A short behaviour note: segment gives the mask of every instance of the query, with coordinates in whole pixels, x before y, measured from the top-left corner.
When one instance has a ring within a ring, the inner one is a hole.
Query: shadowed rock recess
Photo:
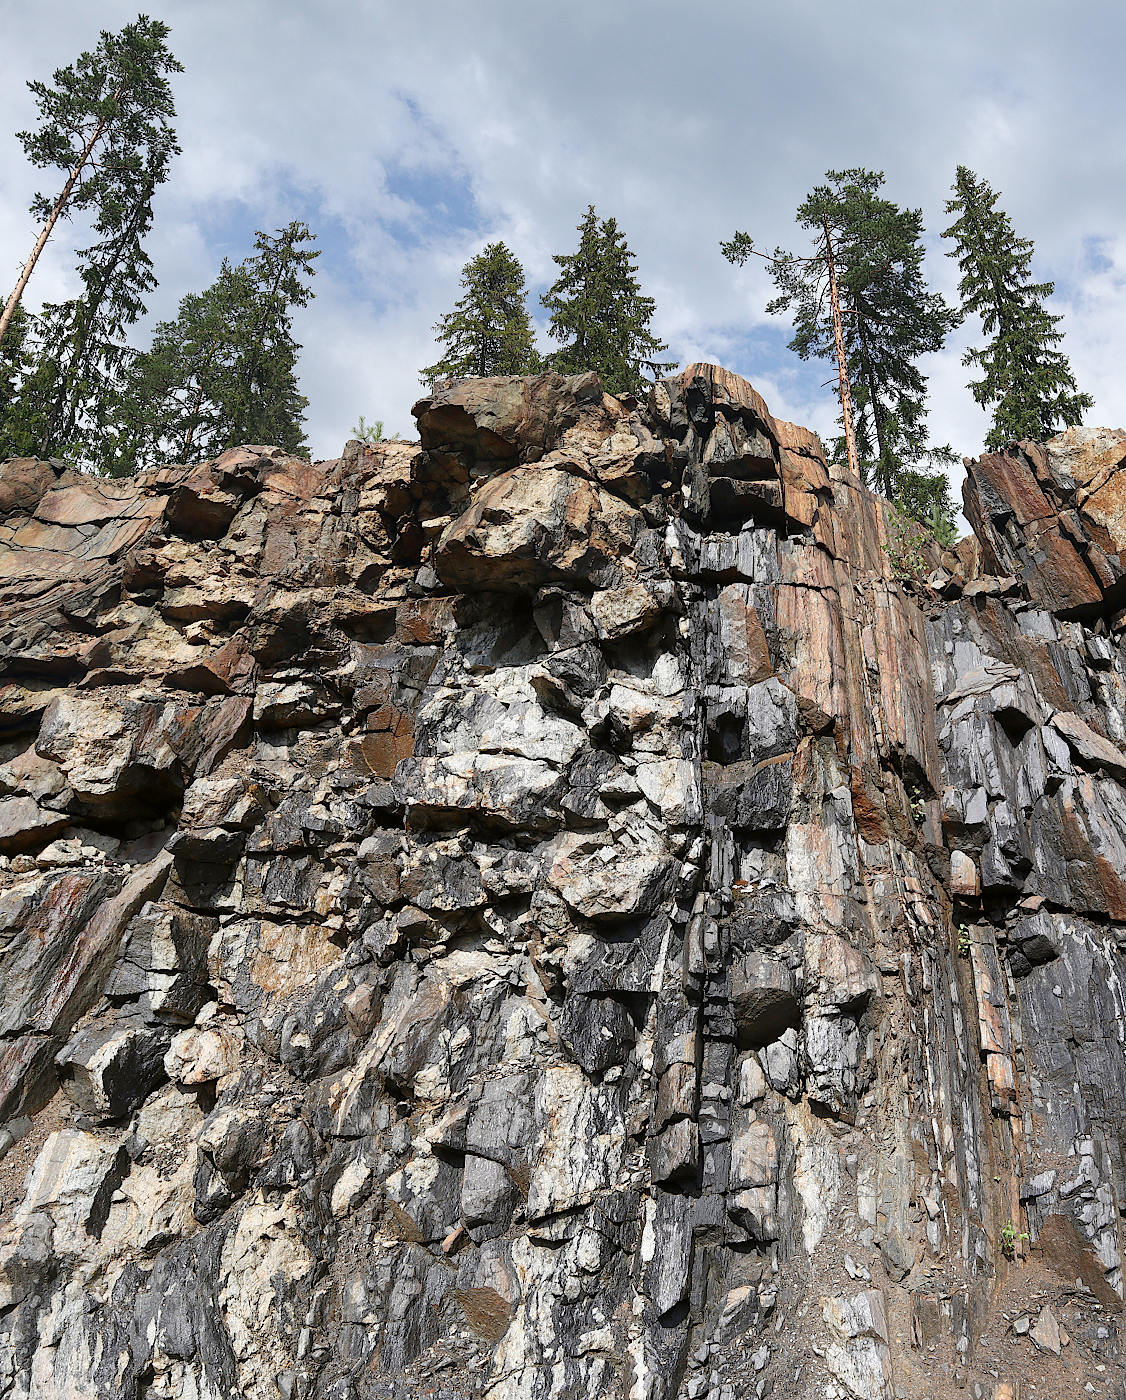
[[[775,419],[747,382],[699,364],[656,385],[646,403],[604,396],[596,377],[453,381],[415,407],[422,443],[350,444],[341,460],[310,464],[261,446],[115,483],[30,459],[0,469],[0,1111],[0,1396],[5,1400],[360,1400],[427,1396],[492,1400],[922,1400],[1120,1397],[1126,1028],[1126,433],[1082,430],[984,457],[969,467],[967,514],[977,534],[909,579],[884,503],[827,461],[813,434]]]

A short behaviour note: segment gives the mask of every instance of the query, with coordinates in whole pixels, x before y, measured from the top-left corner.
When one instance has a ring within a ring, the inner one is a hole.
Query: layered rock
[[[1120,939],[1126,927],[1126,659],[1120,622],[1126,436],[1072,433],[1043,448],[1026,443],[971,466],[966,510],[978,534],[921,581],[906,573],[886,507],[734,375],[701,364],[656,385],[646,404],[604,395],[595,377],[453,382],[416,407],[421,443],[351,444],[341,461],[310,464],[255,446],[113,484],[30,460],[2,468],[0,870],[2,1249],[0,1396],[350,1399],[428,1394],[505,1400],[1066,1395],[1122,1393],[1119,1348],[1126,1073]]]

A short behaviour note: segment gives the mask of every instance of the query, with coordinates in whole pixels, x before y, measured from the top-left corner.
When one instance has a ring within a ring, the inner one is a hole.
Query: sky
[[[458,299],[461,266],[488,242],[502,238],[525,265],[541,347],[551,348],[539,297],[555,277],[551,254],[573,251],[586,205],[617,219],[635,253],[643,288],[658,304],[653,326],[679,364],[711,359],[749,378],[775,414],[831,435],[836,414],[828,364],[804,364],[786,348],[791,327],[764,311],[773,289],[761,264],[738,271],[721,257],[718,243],[740,227],[762,247],[803,248],[793,211],[826,170],[862,166],[884,171],[888,198],[923,211],[930,285],[954,299],[958,272],[940,236],[956,164],[967,164],[995,187],[1019,234],[1035,241],[1034,275],[1057,284],[1053,300],[1079,387],[1096,398],[1088,423],[1126,426],[1126,118],[1120,94],[1126,11],[1120,0],[950,0],[940,3],[720,0],[694,7],[677,0],[476,0],[167,0],[151,12],[171,26],[170,46],[186,70],[174,79],[180,154],[158,196],[148,247],[160,284],[133,339],[143,346],[155,320],[173,316],[180,297],[210,284],[224,255],[237,261],[252,252],[254,232],[304,218],[319,238],[314,301],[295,315],[313,458],[337,456],[360,416],[411,437],[419,368],[437,358],[432,326]],[[49,75],[137,15],[118,0],[0,0],[0,283],[11,286],[37,232],[27,206],[36,189],[52,190],[58,174],[29,167],[14,133],[37,120],[25,81]],[[922,365],[929,376],[931,438],[969,456],[979,452],[989,422],[970,394],[961,355],[981,334],[968,323]],[[57,228],[25,294],[28,307],[73,293],[82,223]]]

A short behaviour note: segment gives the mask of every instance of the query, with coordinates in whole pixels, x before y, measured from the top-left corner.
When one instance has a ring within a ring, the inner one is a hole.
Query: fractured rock
[[[418,403],[420,442],[357,444],[318,464],[258,445],[112,482],[27,459],[0,465],[0,1109],[5,1199],[0,1235],[0,1390],[17,1400],[57,1394],[370,1400],[439,1390],[448,1400],[679,1399],[885,1400],[921,1386],[933,1400],[1018,1388],[1067,1347],[1050,1280],[1109,1325],[1082,1326],[1068,1352],[1114,1373],[1123,1248],[1122,942],[1126,919],[1126,655],[1122,622],[1126,437],[1088,428],[989,454],[967,467],[966,514],[978,533],[904,579],[895,516],[807,431],[775,419],[753,387],[715,365],[692,365],[638,397],[605,395],[595,375],[448,380]],[[1003,1249],[1016,1195],[1029,1251]],[[1022,1280],[1043,1291],[1010,1329]],[[1008,1335],[1004,1373],[988,1347]]]

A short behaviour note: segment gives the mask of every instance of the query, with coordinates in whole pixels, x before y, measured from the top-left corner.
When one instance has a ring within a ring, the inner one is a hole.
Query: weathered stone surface
[[[72,1038],[55,1059],[62,1087],[83,1113],[104,1120],[120,1118],[138,1108],[164,1078],[163,1062],[168,1038],[142,1025],[121,1024],[89,1026]]]
[[[442,583],[459,591],[527,591],[550,583],[593,584],[604,587],[617,581],[621,559],[631,551],[637,513],[583,476],[542,463],[532,467],[520,467],[492,478],[481,486],[468,510],[448,527],[439,540],[435,552],[435,568]]]
[[[350,444],[339,461],[311,464],[261,446],[115,483],[26,459],[0,467],[0,1099],[0,1395],[155,1400],[471,1400],[935,1400],[1098,1391],[1119,1380],[1126,1102],[1126,645],[1121,624],[1126,437],[1087,429],[991,454],[970,467],[966,506],[978,536],[927,564],[930,582],[897,578],[886,506],[732,373],[694,364],[638,401],[604,395],[595,376],[451,381],[417,405],[421,443]]]
[[[1012,444],[1002,452],[986,455],[972,465],[965,487],[965,512],[976,532],[982,551],[978,566],[982,573],[1007,574],[1020,581],[1021,592],[1035,606],[1064,617],[1097,617],[1109,596],[1117,596],[1126,563],[1126,435],[1105,430],[1070,429],[1045,447],[1034,444]]]
[[[523,379],[464,379],[450,383],[414,405],[423,447],[445,454],[459,449],[471,455],[474,464],[517,459],[536,460],[553,446],[576,421],[584,404],[601,404],[602,392],[596,376],[588,375],[569,378],[549,374]]]

